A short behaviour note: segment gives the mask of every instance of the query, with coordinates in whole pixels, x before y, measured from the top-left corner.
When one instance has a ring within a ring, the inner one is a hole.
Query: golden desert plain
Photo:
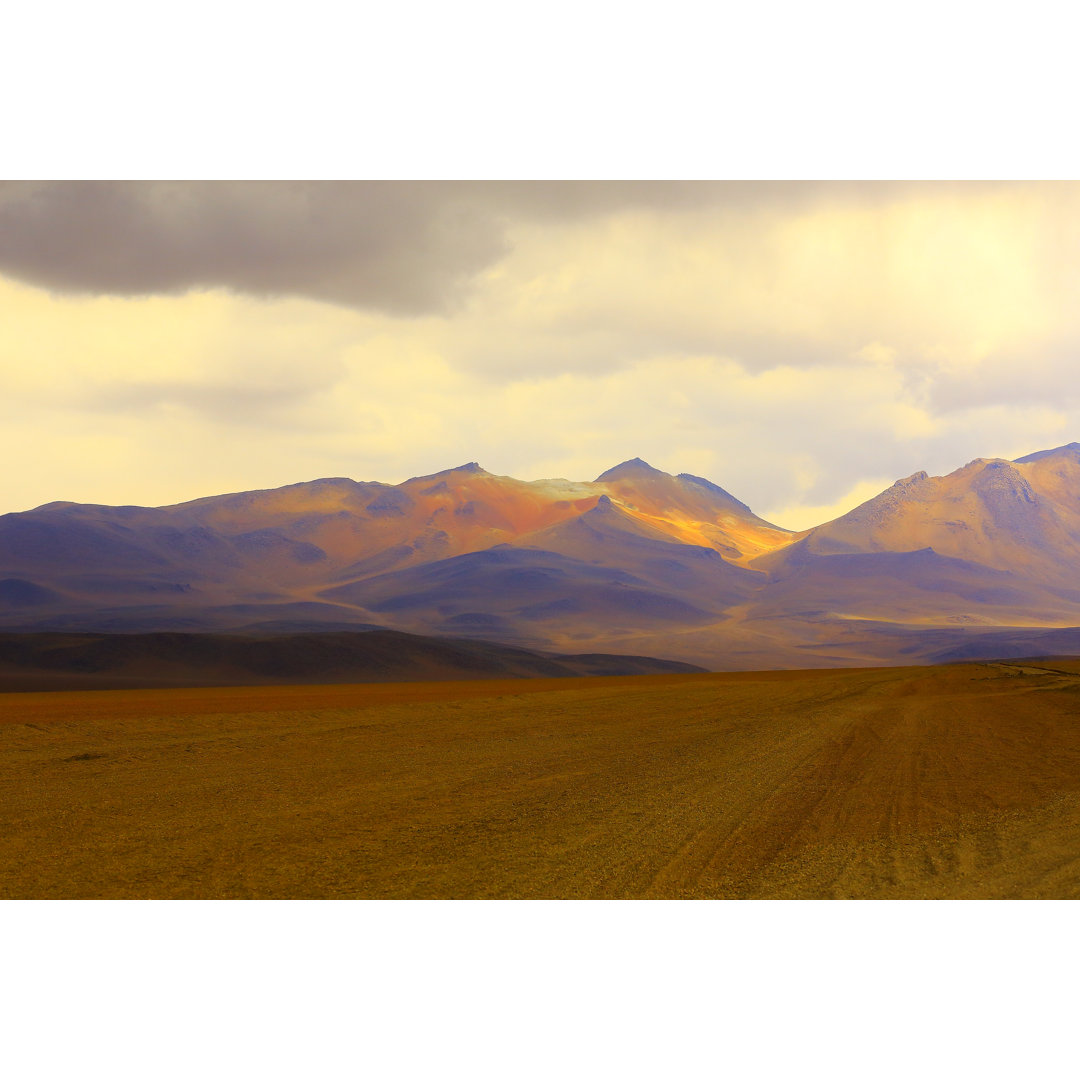
[[[1080,896],[1080,659],[1040,659],[913,667],[372,684],[27,692],[0,693],[0,897],[17,898],[1067,898]]]

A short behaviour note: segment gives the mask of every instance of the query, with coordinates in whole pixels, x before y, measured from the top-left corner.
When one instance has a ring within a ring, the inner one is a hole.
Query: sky
[[[554,182],[15,181],[0,184],[0,452],[9,464],[0,478],[0,512],[21,511],[53,500],[152,505],[338,475],[393,483],[472,461],[501,476],[589,480],[618,462],[637,456],[668,472],[704,475],[779,525],[799,529],[831,519],[915,470],[946,473],[977,457],[1013,457],[1080,439],[1080,383],[1072,374],[1080,336],[1080,184],[1068,182]]]

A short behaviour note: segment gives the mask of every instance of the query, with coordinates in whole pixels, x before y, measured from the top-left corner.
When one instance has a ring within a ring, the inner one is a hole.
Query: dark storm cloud
[[[738,211],[831,198],[883,198],[903,185],[673,182],[295,182],[261,181],[149,182],[57,181],[0,183],[0,273],[61,292],[122,295],[177,294],[196,288],[222,287],[260,296],[293,295],[401,315],[447,312],[464,296],[472,277],[507,254],[506,226],[511,220],[570,221],[633,209],[675,213],[719,206]]]

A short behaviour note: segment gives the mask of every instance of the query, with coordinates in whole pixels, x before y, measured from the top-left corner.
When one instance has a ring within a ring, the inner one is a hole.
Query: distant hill
[[[796,535],[757,517],[748,505],[706,478],[666,473],[635,457],[587,482],[559,479],[527,482],[490,474],[474,462],[396,485],[336,478],[155,508],[51,503],[28,512],[0,516],[0,630],[155,634],[174,632],[283,634],[383,629],[456,641],[480,639],[531,650],[659,656],[715,669],[917,662],[941,653],[1080,625],[1080,444],[1072,443],[1011,461],[980,458],[941,478],[915,472],[843,516]]]
[[[477,641],[450,641],[381,630],[368,632],[329,632],[271,635],[225,635],[170,633],[136,634],[0,634],[0,690],[75,689],[364,682],[437,681],[495,678],[567,677],[700,672],[704,669],[677,662],[630,656],[544,654]]]

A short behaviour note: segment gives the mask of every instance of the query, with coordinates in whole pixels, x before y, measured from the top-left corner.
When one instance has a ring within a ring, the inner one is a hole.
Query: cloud
[[[292,295],[403,314],[446,310],[456,302],[470,277],[506,251],[498,221],[448,192],[424,184],[231,182],[15,182],[0,188],[0,269],[15,277],[63,292],[128,296],[181,293],[191,289],[223,287],[258,296]]]
[[[233,296],[220,290],[181,297],[74,299],[53,296],[0,278],[0,386],[9,401],[41,401],[59,410],[114,414],[175,405],[245,422],[278,414],[311,394],[331,389],[344,373],[343,350],[365,336],[368,321],[357,313],[300,300],[271,303]]]
[[[640,215],[657,220],[716,213],[730,225],[741,217],[810,215],[827,206],[872,207],[905,197],[912,185],[761,182],[419,182],[343,181],[307,182],[14,181],[0,184],[0,273],[65,293],[125,296],[176,294],[195,289],[226,288],[260,297],[298,296],[401,316],[453,313],[466,299],[476,278],[512,251],[516,226],[580,225],[615,216]],[[618,251],[619,258],[643,253]]]
[[[257,296],[299,296],[403,316],[452,311],[462,300],[473,277],[507,253],[506,221],[515,216],[543,221],[574,220],[641,206],[668,209],[704,205],[720,196],[721,190],[711,185],[676,183],[346,182],[150,182],[63,181],[0,183],[0,270],[18,279],[62,292],[125,296],[175,294],[194,289],[223,287]],[[734,199],[749,197],[750,189],[737,186],[726,193]]]
[[[920,405],[884,352],[871,350],[872,362],[755,371],[727,358],[666,356],[638,361],[621,370],[563,372],[499,381],[453,364],[421,334],[398,335],[390,322],[338,311],[332,320],[315,304],[270,305],[214,294],[149,301],[110,301],[122,314],[8,285],[0,304],[26,312],[36,296],[43,306],[26,325],[0,324],[0,354],[11,355],[35,324],[42,334],[69,324],[54,346],[53,364],[28,364],[20,373],[19,393],[0,395],[0,455],[19,466],[5,472],[2,510],[23,509],[54,499],[156,505],[220,492],[270,487],[328,476],[395,482],[475,459],[490,471],[531,479],[555,476],[587,481],[621,460],[640,455],[662,470],[708,476],[780,526],[805,527],[921,468],[947,473],[975,456],[1013,456],[1069,441],[1080,422],[1080,410],[990,405],[938,417]],[[77,364],[62,365],[69,343],[81,343]],[[201,325],[199,334],[183,336],[185,314]],[[117,317],[124,335],[106,332]],[[150,344],[154,362],[139,364]],[[118,336],[131,351],[116,354]]]
[[[800,200],[719,201],[677,214],[628,209],[605,218],[541,223],[520,218],[508,230],[510,252],[498,267],[483,276],[464,320],[447,329],[445,347],[455,362],[500,378],[562,370],[616,370],[642,359],[671,354],[727,356],[754,370],[867,362],[865,349],[876,344],[879,358],[910,372],[913,381],[946,365],[961,366],[1073,333],[1080,284],[1074,267],[1080,259],[1080,188],[1060,185],[882,186],[856,199],[831,189]]]

